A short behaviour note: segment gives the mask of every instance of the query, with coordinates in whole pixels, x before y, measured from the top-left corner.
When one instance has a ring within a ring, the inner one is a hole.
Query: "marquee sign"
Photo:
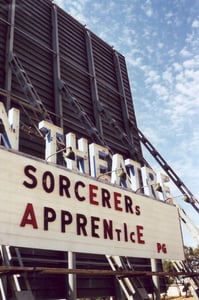
[[[108,184],[93,178],[44,161],[20,154],[18,151],[8,150],[0,147],[0,188],[1,192],[0,201],[1,208],[0,213],[0,234],[1,244],[35,248],[98,254],[118,255],[134,257],[173,259],[184,259],[182,236],[177,207],[134,193],[127,189],[112,184]]]

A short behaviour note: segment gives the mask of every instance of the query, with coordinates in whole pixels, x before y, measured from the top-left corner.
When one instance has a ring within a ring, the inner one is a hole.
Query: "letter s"
[[[35,188],[37,185],[37,181],[36,177],[30,172],[34,172],[35,173],[37,169],[33,166],[31,165],[27,165],[24,169],[24,174],[31,180],[30,182],[24,181],[23,184],[25,187],[32,189],[30,188]]]

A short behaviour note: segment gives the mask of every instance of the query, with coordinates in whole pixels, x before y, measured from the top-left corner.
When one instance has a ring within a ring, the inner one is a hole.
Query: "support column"
[[[157,276],[152,276],[152,278],[154,285],[154,293],[156,297],[155,299],[158,300],[160,300],[161,296],[160,298],[160,290],[159,277]],[[151,259],[151,271],[154,272],[158,272],[158,267],[157,263],[158,263],[156,259]]]
[[[76,275],[74,274],[69,274],[68,277],[69,294],[69,300],[76,300],[77,298],[77,290],[76,279]],[[76,254],[73,252],[68,252],[68,268],[71,269],[75,269],[76,267]]]
[[[122,114],[124,122],[125,127],[125,131],[126,135],[130,138],[131,144],[130,146],[129,144],[129,152],[133,155],[131,156],[135,156],[135,147],[132,133],[130,129],[130,123],[129,118],[130,120],[128,109],[127,102],[123,80],[122,72],[121,67],[119,56],[119,54],[114,50],[113,55],[114,53],[114,62],[117,78],[118,89],[119,91],[121,102]]]
[[[54,90],[54,94],[55,100],[54,98],[55,112],[57,117],[56,120],[56,125],[61,127],[62,129],[63,127],[63,116],[62,97],[60,91],[61,72],[60,69],[60,59],[59,42],[58,25],[57,6],[54,4],[52,7],[52,29],[53,27],[52,34],[52,44],[54,53],[53,54],[53,72]]]
[[[85,35],[86,42],[86,46],[88,62],[88,66],[90,79],[91,93],[92,102],[93,106],[93,110],[95,121],[95,125],[102,137],[103,134],[102,123],[99,111],[99,98],[97,85],[95,69],[93,53],[91,37],[90,33],[87,29]]]
[[[11,67],[9,63],[9,55],[13,53],[14,37],[15,17],[16,4],[16,0],[11,0],[11,4],[9,5],[8,18],[9,26],[7,34],[6,56],[5,68],[6,72],[5,81],[5,88],[7,92],[8,96],[7,94],[6,108],[7,112],[10,108],[11,106],[11,99],[10,95],[11,91],[12,75],[12,72]]]

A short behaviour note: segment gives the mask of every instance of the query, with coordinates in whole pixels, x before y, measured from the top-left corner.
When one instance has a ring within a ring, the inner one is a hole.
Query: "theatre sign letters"
[[[16,149],[11,149],[1,146],[0,151],[0,187],[1,191],[0,202],[1,207],[0,214],[0,236],[1,244],[26,247],[99,254],[118,255],[136,257],[174,259],[184,259],[181,230],[177,208],[146,196],[139,195],[128,188],[104,181],[97,170],[97,157],[88,158],[95,152],[100,152],[92,150],[101,146],[92,146],[89,154],[85,151],[82,155],[86,160],[90,159],[90,171],[91,175],[82,172],[57,165],[51,161],[38,159],[21,153]],[[113,160],[114,168],[118,166],[120,159],[117,155]],[[16,137],[10,137],[11,143],[16,143]],[[2,118],[6,130],[5,114]],[[53,145],[51,151],[48,150],[48,156],[52,155]],[[95,158],[95,168],[91,163]],[[95,171],[98,177],[91,174]],[[43,123],[41,127],[48,124]],[[129,165],[131,160],[127,160]],[[8,140],[9,135],[7,130]]]

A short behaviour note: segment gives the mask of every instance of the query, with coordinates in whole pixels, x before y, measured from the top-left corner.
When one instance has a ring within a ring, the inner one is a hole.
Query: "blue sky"
[[[193,194],[199,200],[199,157],[198,153],[199,145],[199,26],[199,0],[193,0],[99,0],[56,0],[55,3],[88,28],[126,57],[127,66],[138,126]],[[199,220],[198,215],[191,206],[182,202],[181,197],[177,197],[178,202],[199,228]],[[195,247],[198,243],[190,237],[190,233],[185,230],[184,239],[186,245]],[[163,172],[147,152],[145,156],[158,174]],[[171,183],[173,197],[179,196],[180,192]]]

